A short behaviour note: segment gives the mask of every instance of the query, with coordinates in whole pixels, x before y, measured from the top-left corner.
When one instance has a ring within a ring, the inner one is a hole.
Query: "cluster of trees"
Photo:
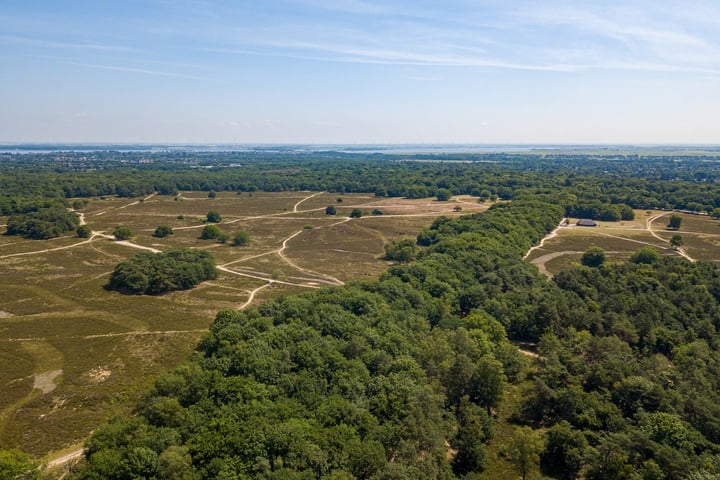
[[[158,380],[153,391],[142,401],[134,418],[117,418],[97,432],[88,444],[88,465],[81,478],[125,478],[137,475],[160,476],[170,465],[181,466],[190,478],[450,478],[483,470],[506,381],[519,381],[525,360],[509,341],[504,326],[484,309],[468,305],[478,279],[522,267],[522,251],[557,225],[563,214],[561,207],[542,203],[519,202],[494,207],[486,214],[460,219],[442,219],[435,223],[436,241],[422,252],[416,262],[393,266],[378,282],[361,282],[280,299],[243,311],[220,311],[196,355],[184,366]],[[526,279],[510,276],[501,281],[519,287]],[[506,262],[491,260],[499,254]]]
[[[161,253],[142,252],[117,265],[112,272],[107,288],[129,294],[148,294],[152,295],[165,293],[171,291],[189,289],[204,281],[217,278],[217,271],[215,267],[215,262],[211,254],[203,250],[183,249],[171,249]]]
[[[80,222],[78,215],[62,207],[56,206],[52,207],[40,208],[22,213],[17,213],[10,216],[7,221],[6,235],[19,235],[29,239],[41,240],[58,237],[68,232],[76,232]]]
[[[636,478],[716,478],[720,461],[720,357],[718,341],[720,310],[720,270],[712,264],[659,256],[655,250],[640,249],[627,263],[563,271],[555,276],[558,304],[566,304],[574,313],[552,324],[542,337],[538,348],[544,364],[523,396],[524,400],[516,419],[533,426],[547,428],[546,447],[541,456],[543,471],[557,478]]]
[[[712,474],[720,463],[720,357],[717,330],[720,326],[720,270],[711,264],[666,257],[642,248],[625,264],[605,264],[601,251],[591,252],[585,266],[561,272],[550,282],[521,260],[524,252],[558,224],[565,211],[557,204],[523,200],[495,205],[485,213],[456,218],[440,218],[418,236],[417,260],[394,265],[376,282],[359,282],[281,299],[242,311],[220,311],[195,356],[179,369],[159,379],[132,418],[118,417],[97,432],[88,444],[88,465],[79,478],[125,478],[138,475],[161,476],[175,468],[191,478],[456,478],[483,471],[506,384],[523,380],[525,361],[507,337],[539,341],[540,365],[512,418],[533,429],[519,428],[505,450],[523,476],[539,465],[543,473],[557,478],[677,478]],[[391,245],[389,252],[401,251],[413,242],[401,241]]]

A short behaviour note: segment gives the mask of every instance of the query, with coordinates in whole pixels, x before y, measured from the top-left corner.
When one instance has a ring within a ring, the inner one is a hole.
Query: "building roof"
[[[594,227],[597,226],[596,222],[590,219],[579,219],[576,224],[578,226]]]

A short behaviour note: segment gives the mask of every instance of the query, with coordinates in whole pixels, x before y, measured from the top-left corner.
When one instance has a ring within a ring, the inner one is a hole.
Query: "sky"
[[[453,143],[496,144],[720,144],[720,1],[712,0],[354,0],[3,0],[0,4],[0,142],[9,143],[286,143],[321,144]]]

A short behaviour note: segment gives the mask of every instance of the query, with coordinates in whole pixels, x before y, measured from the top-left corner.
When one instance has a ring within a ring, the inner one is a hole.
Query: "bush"
[[[381,210],[376,208],[370,213],[373,215],[382,215],[385,213]]]
[[[207,221],[210,222],[215,223],[219,223],[221,220],[221,215],[216,211],[209,211],[206,216]]]
[[[133,237],[133,232],[127,227],[121,226],[117,226],[113,231],[113,235],[116,240],[127,240]]]
[[[336,215],[336,208],[333,206],[327,206],[325,210],[325,214],[328,215]]]
[[[159,225],[156,229],[154,233],[154,236],[159,238],[163,238],[174,234],[173,230],[170,226],[166,225]]]
[[[221,229],[216,225],[206,225],[201,232],[200,239],[206,240],[213,239],[219,239],[223,233]]]
[[[78,237],[81,238],[88,238],[90,237],[92,233],[90,228],[86,225],[82,225],[77,228],[76,232]]]
[[[581,264],[590,267],[599,267],[605,262],[606,258],[606,252],[602,248],[595,246],[590,246],[584,253],[581,259]]]
[[[244,246],[250,244],[250,238],[249,234],[245,231],[240,230],[236,232],[233,237],[232,246]]]
[[[349,218],[358,218],[362,217],[363,213],[361,212],[363,211],[358,208],[354,208],[351,212],[349,216],[351,217]]]

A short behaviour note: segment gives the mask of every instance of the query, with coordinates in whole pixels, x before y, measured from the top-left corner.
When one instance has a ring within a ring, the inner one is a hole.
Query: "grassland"
[[[461,205],[464,214],[486,208],[474,199],[461,196],[450,201],[381,199],[369,195],[298,192],[245,194],[221,193],[211,200],[205,192],[184,192],[178,196],[153,196],[140,200],[112,198],[91,200],[82,210],[83,219],[95,234],[88,240],[70,236],[41,242],[0,235],[0,360],[4,366],[0,371],[0,448],[17,447],[41,456],[81,442],[89,432],[113,413],[127,411],[158,374],[175,366],[189,355],[218,310],[225,308],[241,308],[273,297],[341,283],[352,279],[373,278],[388,267],[382,256],[384,243],[394,239],[414,236],[438,215],[458,215],[454,208]],[[222,272],[219,278],[190,290],[159,296],[126,296],[102,288],[115,265],[143,248],[161,250],[173,247],[201,248],[212,252]],[[248,231],[253,242],[244,248],[198,239],[207,211],[219,211],[223,218],[218,227],[230,234],[237,230]],[[129,243],[114,241],[106,236],[118,225],[129,227],[136,234]],[[152,234],[159,224],[171,225],[175,235],[156,239]],[[352,208],[361,208],[366,215],[358,219],[347,218]],[[324,215],[328,204],[336,206],[337,216]],[[384,215],[370,215],[377,208]]]
[[[575,219],[568,219],[570,223],[559,228],[556,236],[547,239],[541,247],[534,250],[528,255],[527,260],[538,266],[539,270],[550,275],[568,267],[577,266],[584,251],[591,246],[597,246],[605,250],[609,261],[625,261],[638,249],[647,245],[657,248],[661,254],[672,256],[682,255],[692,260],[701,260],[720,263],[720,221],[706,216],[682,214],[682,227],[677,231],[667,229],[668,217],[673,212],[637,210],[633,221],[610,222],[599,222],[597,227],[575,227]],[[680,234],[685,244],[680,251],[671,248],[669,241],[674,234]]]

